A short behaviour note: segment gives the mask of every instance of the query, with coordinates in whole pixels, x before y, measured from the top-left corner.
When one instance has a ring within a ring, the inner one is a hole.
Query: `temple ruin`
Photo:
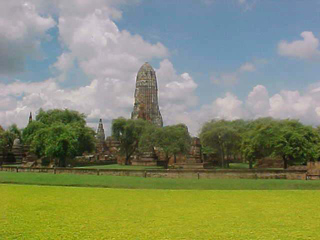
[[[134,94],[135,99],[134,108],[131,117],[133,119],[143,119],[151,122],[156,125],[161,127],[163,126],[163,122],[158,103],[158,91],[156,74],[154,70],[150,64],[146,62],[140,69],[137,75],[136,81],[135,96]]]

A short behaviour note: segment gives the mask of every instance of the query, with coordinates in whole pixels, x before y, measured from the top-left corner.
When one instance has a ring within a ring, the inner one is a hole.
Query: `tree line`
[[[259,118],[261,119],[247,121],[241,120],[230,121],[222,120],[213,120],[204,124],[200,133],[200,138],[203,145],[204,152],[208,154],[214,154],[220,160],[223,167],[228,167],[228,163],[238,158],[249,163],[251,169],[258,159],[268,157],[282,157],[285,169],[290,165],[299,165],[304,164],[309,161],[315,161],[319,159],[320,155],[320,127],[316,128],[304,125],[297,120],[288,119],[284,120],[279,120],[271,118]]]
[[[269,157],[281,157],[286,169],[289,165],[304,164],[309,161],[317,161],[320,156],[320,128],[304,125],[297,120],[279,120],[271,118],[262,118],[254,120],[236,120],[232,121],[220,120],[211,120],[202,125],[199,135],[202,146],[202,153],[206,156],[210,156],[219,161],[222,167],[228,167],[230,162],[237,161],[248,162],[251,169],[258,159]],[[62,167],[67,165],[67,159],[80,156],[85,152],[94,152],[96,142],[95,131],[86,125],[85,115],[76,111],[55,109],[46,111],[40,109],[36,119],[29,123],[27,127],[21,130],[15,125],[10,126],[6,131],[0,126],[0,151],[6,154],[11,151],[14,140],[18,138],[26,145],[30,146],[30,150],[40,158],[46,157],[56,160],[56,165]],[[160,149],[164,156],[166,166],[172,157],[176,159],[177,154],[188,154],[191,143],[191,137],[186,126],[182,124],[160,127],[155,126],[148,121],[119,118],[112,121],[112,135],[114,139],[119,141],[120,145],[119,153],[125,158],[125,163],[130,165],[130,160],[133,155]]]

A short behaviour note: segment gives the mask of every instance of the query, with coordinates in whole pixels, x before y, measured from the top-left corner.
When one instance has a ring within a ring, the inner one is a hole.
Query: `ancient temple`
[[[103,124],[102,119],[100,119],[99,123],[96,137],[98,140],[103,142],[104,140],[105,142],[105,134]]]
[[[24,155],[24,147],[20,140],[20,138],[19,140],[18,138],[14,140],[12,148],[12,153],[14,156],[16,164],[17,163],[22,163],[22,162]]]
[[[32,112],[30,112],[29,119],[29,125],[31,123],[33,119],[32,116]]]
[[[133,119],[142,119],[147,120],[158,126],[163,127],[163,122],[158,103],[158,91],[156,73],[152,67],[149,63],[145,63],[140,69],[137,75],[136,82],[135,95],[135,99],[134,108],[131,117]]]

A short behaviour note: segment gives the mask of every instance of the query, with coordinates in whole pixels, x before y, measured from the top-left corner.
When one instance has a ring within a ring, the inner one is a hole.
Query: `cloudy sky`
[[[142,64],[147,61],[153,65],[157,73],[159,88],[159,99],[161,111],[166,125],[183,122],[187,124],[192,134],[196,135],[202,123],[213,118],[235,119],[239,118],[250,119],[267,116],[278,118],[296,118],[307,124],[320,125],[320,0],[300,1],[296,0],[152,0],[13,0],[0,2],[0,125],[6,127],[15,122],[21,127],[26,126],[30,110],[35,115],[39,108],[49,109],[56,108],[75,109],[86,114],[90,126],[96,127],[99,118],[103,118],[108,134],[111,120],[120,116],[129,117],[133,107],[133,98],[136,74]]]

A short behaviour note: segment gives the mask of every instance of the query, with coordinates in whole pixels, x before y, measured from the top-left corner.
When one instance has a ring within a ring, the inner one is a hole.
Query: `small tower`
[[[100,119],[98,128],[96,138],[100,141],[102,142],[105,141],[105,134],[103,124],[102,119]]]
[[[32,112],[30,112],[29,119],[29,125],[31,123],[33,119],[32,118]]]

